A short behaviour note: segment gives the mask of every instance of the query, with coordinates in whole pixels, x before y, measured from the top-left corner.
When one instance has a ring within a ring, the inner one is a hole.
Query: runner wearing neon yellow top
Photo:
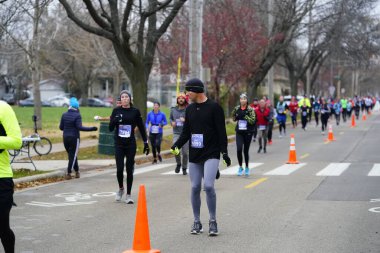
[[[341,99],[340,102],[342,107],[342,111],[343,121],[346,122],[347,114],[347,108],[348,100],[345,98]]]
[[[5,150],[0,153],[0,178],[12,178],[13,175],[9,160],[9,155],[6,149],[19,149],[22,144],[22,137],[20,128],[15,114],[12,108],[4,101],[0,101],[0,123],[4,128],[7,136],[0,136],[0,150]]]

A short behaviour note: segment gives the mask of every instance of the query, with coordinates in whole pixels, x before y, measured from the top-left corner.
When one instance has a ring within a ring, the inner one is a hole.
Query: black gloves
[[[97,131],[99,129],[97,127],[93,127],[92,126],[91,131]]]
[[[148,143],[144,143],[144,147],[143,152],[144,153],[147,155],[149,155],[150,150],[149,147]]]
[[[122,114],[116,114],[113,119],[113,122],[114,124],[119,123],[122,121]]]
[[[223,161],[227,166],[227,167],[231,165],[231,160],[228,155],[227,153],[223,153]]]

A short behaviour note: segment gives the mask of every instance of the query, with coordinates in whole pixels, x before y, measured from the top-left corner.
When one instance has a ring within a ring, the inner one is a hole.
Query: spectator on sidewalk
[[[15,236],[10,227],[9,217],[13,202],[13,197],[14,187],[12,170],[10,164],[9,155],[7,149],[20,149],[22,144],[21,131],[15,114],[11,107],[5,101],[0,101],[0,237],[5,253],[14,253],[15,241]]]
[[[79,111],[79,105],[78,101],[74,96],[70,100],[70,106],[67,112],[62,115],[59,128],[63,131],[63,136],[64,146],[68,154],[69,161],[67,170],[66,179],[68,180],[72,178],[71,173],[74,168],[75,174],[75,178],[79,178],[80,176],[79,168],[77,158],[78,153],[79,149],[80,137],[80,131],[97,131],[97,127],[86,127],[82,126],[82,120],[81,115]]]

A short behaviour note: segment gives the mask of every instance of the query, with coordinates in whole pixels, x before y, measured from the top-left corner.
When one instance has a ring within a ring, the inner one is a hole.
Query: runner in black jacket
[[[194,217],[194,223],[191,230],[191,234],[200,234],[203,230],[200,220],[200,216],[201,196],[200,198],[202,178],[204,179],[204,186],[210,218],[209,221],[209,235],[214,236],[218,234],[216,219],[216,196],[214,184],[219,165],[220,153],[222,153],[224,162],[229,166],[231,162],[227,152],[227,138],[225,124],[225,119],[223,109],[216,103],[208,99],[204,93],[204,86],[201,80],[195,78],[190,80],[186,84],[185,89],[193,103],[188,106],[186,110],[183,130],[179,138],[174,144],[171,149],[173,154],[178,155],[181,148],[188,140],[190,144],[189,153],[189,173],[192,186],[191,195],[191,200]]]
[[[144,152],[147,156],[149,153],[149,146],[147,140],[146,132],[140,111],[133,106],[130,93],[124,89],[120,94],[121,100],[121,106],[113,109],[110,119],[109,130],[111,131],[115,131],[115,156],[117,171],[117,178],[119,186],[119,190],[117,191],[115,201],[121,201],[124,191],[123,179],[124,161],[126,156],[126,165],[127,179],[126,183],[127,187],[126,200],[124,201],[128,204],[133,204],[134,202],[131,196],[131,191],[133,182],[133,178],[136,149],[136,141],[134,132],[134,128],[138,127],[144,142]]]
[[[59,128],[63,131],[63,139],[65,148],[68,154],[69,159],[66,177],[66,179],[72,179],[71,173],[74,168],[75,171],[75,177],[78,178],[80,177],[79,168],[77,158],[78,153],[79,149],[80,137],[80,131],[97,131],[97,127],[86,127],[82,126],[82,119],[79,110],[79,104],[76,98],[72,97],[70,100],[70,106],[67,112],[62,115]]]

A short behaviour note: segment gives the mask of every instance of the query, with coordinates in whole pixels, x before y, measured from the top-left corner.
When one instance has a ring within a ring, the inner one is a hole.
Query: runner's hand
[[[178,147],[174,145],[170,148],[172,149],[170,150],[172,154],[177,155],[175,156],[179,155],[180,152]]]
[[[144,143],[144,147],[143,152],[144,153],[147,155],[149,155],[150,150],[149,147],[148,143]]]
[[[223,161],[224,163],[227,167],[231,165],[231,160],[226,152],[225,154],[224,152],[223,157]]]

